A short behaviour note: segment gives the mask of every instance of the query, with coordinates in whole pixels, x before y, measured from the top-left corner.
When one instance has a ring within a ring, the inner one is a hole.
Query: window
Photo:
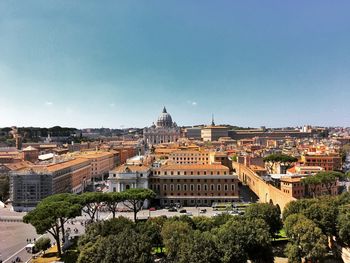
[[[197,184],[197,191],[201,191],[201,185],[199,184]]]
[[[163,186],[163,191],[167,191],[167,185],[165,183]]]
[[[183,191],[187,191],[187,184],[184,184],[183,187]]]
[[[208,189],[208,188],[207,184],[204,184],[203,187],[204,187],[204,191],[207,191]]]
[[[177,184],[177,191],[181,191],[181,185],[179,184]]]
[[[211,191],[214,191],[214,184],[211,184]]]
[[[220,191],[221,191],[221,185],[219,183],[217,186],[217,190]]]
[[[231,184],[231,191],[234,191],[235,189],[235,185],[233,184]]]
[[[174,185],[172,183],[170,186],[170,191],[174,191]]]
[[[192,183],[190,186],[190,191],[194,191],[194,185]]]
[[[228,185],[226,183],[224,186],[224,191],[228,191]]]

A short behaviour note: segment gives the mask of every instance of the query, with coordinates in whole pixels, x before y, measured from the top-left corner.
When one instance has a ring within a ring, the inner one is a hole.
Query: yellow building
[[[113,153],[109,152],[97,151],[92,151],[90,152],[86,152],[79,154],[79,157],[91,160],[91,173],[93,178],[101,178],[105,175],[111,170],[115,167],[114,157]]]

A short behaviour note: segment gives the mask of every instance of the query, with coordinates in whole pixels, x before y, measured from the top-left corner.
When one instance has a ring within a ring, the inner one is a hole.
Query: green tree
[[[42,206],[49,205],[56,202],[66,202],[68,205],[62,210],[64,210],[60,217],[59,218],[60,228],[62,233],[62,237],[65,237],[65,230],[64,225],[68,220],[76,217],[80,215],[81,215],[81,210],[82,208],[79,203],[79,199],[77,195],[72,194],[68,193],[60,193],[62,194],[57,194],[49,196],[43,199],[38,205],[38,206]]]
[[[93,262],[97,262],[112,263],[116,262],[123,263],[143,263],[152,262],[152,258],[151,251],[152,247],[149,238],[145,235],[141,234],[130,228],[125,228],[125,229],[116,234],[110,235],[104,237],[100,237],[94,242],[90,242],[85,245],[82,249],[78,258],[78,263]]]
[[[321,181],[319,177],[313,176],[308,176],[306,177],[301,179],[301,182],[305,185],[306,189],[305,196],[310,197],[316,197],[316,193],[317,187],[318,186],[321,184]]]
[[[327,237],[323,234],[321,229],[311,220],[307,218],[301,214],[293,214],[288,216],[285,222],[284,228],[285,228],[287,236],[288,236],[291,242],[286,249],[286,253],[288,257],[291,262],[301,262],[302,258],[305,258],[312,261],[315,261],[322,258],[326,255],[327,251]]]
[[[211,231],[214,227],[214,221],[211,217],[201,216],[197,216],[192,218],[195,228],[196,229],[202,232],[209,231]]]
[[[293,201],[288,203],[285,207],[283,211],[283,221],[285,221],[288,216],[294,214],[303,213],[303,211],[313,204],[319,201],[316,199],[298,199],[300,200]]]
[[[105,200],[105,195],[104,193],[96,192],[87,192],[79,196],[80,204],[83,206],[82,211],[87,214],[90,218],[91,222],[95,221],[95,218],[99,208],[100,208]]]
[[[86,229],[85,234],[80,237],[79,240],[78,244],[81,249],[83,247],[90,242],[91,243],[97,242],[97,240],[101,237],[106,237],[110,235],[116,235],[126,229],[130,229],[135,228],[135,224],[129,219],[124,217],[120,217],[112,219],[103,221],[99,221],[92,224],[88,225]]]
[[[189,224],[185,222],[172,220],[169,220],[164,223],[161,233],[161,234],[166,251],[167,256],[168,260],[173,262],[177,262],[179,257],[178,252],[180,245],[186,242],[190,242],[193,231]]]
[[[221,257],[221,262],[227,263],[232,262],[245,262],[249,259],[253,262],[273,262],[273,259],[271,243],[271,236],[267,225],[264,220],[255,218],[256,219],[234,217],[216,231],[214,231],[216,243],[218,249]]]
[[[62,255],[61,249],[60,234],[60,229],[62,228],[60,220],[62,218],[67,218],[79,215],[81,212],[81,206],[77,205],[72,206],[69,202],[63,201],[58,201],[56,202],[45,202],[39,205],[33,210],[23,217],[23,222],[32,224],[35,228],[38,234],[43,234],[46,232],[50,233],[54,238],[56,242],[59,256],[60,258]]]
[[[205,232],[195,231],[191,239],[186,239],[179,247],[178,258],[178,262],[183,263],[215,263],[220,262],[220,257],[216,245],[210,232]]]
[[[336,235],[337,231],[336,230],[336,222],[335,218],[337,218],[338,214],[338,206],[337,206],[334,198],[326,197],[318,199],[318,201],[312,204],[302,211],[302,214],[306,216],[306,217],[314,222],[322,231],[326,235],[330,237]]]
[[[337,219],[337,233],[342,242],[349,246],[350,242],[350,207],[348,206],[341,208]]]
[[[124,201],[124,205],[133,211],[134,215],[134,222],[136,222],[137,218],[137,213],[143,208],[143,204],[145,200],[150,200],[154,198],[155,198],[156,194],[151,190],[150,189],[132,188],[122,192],[122,199],[126,201]]]
[[[104,194],[104,203],[105,205],[112,214],[113,216],[114,219],[115,217],[115,216],[118,204],[122,202],[123,201],[123,197],[121,193],[117,192],[110,192]]]
[[[281,218],[280,211],[277,207],[271,204],[260,203],[256,203],[251,205],[246,209],[245,216],[250,219],[257,218],[263,219],[269,227],[270,232],[271,236],[274,236],[282,227],[283,226]]]
[[[161,234],[161,229],[162,231],[161,224],[160,225],[158,220],[150,220],[150,219],[145,222],[142,222],[136,225],[137,232],[141,233],[147,236],[149,239],[151,243],[152,247],[159,248],[160,248],[162,252],[163,244],[163,240]]]
[[[39,251],[43,251],[45,255],[45,251],[49,248],[51,247],[51,242],[50,238],[44,237],[42,237],[38,239],[35,243],[35,249],[36,247]]]
[[[263,160],[268,169],[269,170],[271,171],[273,166],[277,163],[279,163],[287,168],[291,166],[291,164],[298,161],[299,160],[295,157],[283,154],[271,154],[263,158]]]

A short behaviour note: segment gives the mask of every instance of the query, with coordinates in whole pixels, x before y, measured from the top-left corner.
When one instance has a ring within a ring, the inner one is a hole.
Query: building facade
[[[109,192],[121,192],[128,189],[133,188],[145,188],[143,189],[149,188],[149,183],[150,167],[142,165],[130,165],[124,164],[114,169],[109,172],[108,182]]]
[[[83,158],[77,158],[62,162],[48,165],[35,165],[18,170],[14,170],[9,173],[10,179],[10,198],[12,202],[13,209],[16,211],[27,211],[32,209],[44,198],[52,194],[65,193],[79,193],[83,192],[85,188],[91,181],[91,161]]]
[[[176,123],[172,121],[172,117],[171,116],[167,111],[165,107],[164,108],[156,123],[156,126],[154,123],[151,127],[145,128],[144,127],[143,134],[144,140],[146,144],[150,145],[175,142],[180,138],[181,132],[180,128],[178,127],[177,127]]]
[[[164,165],[158,168],[154,168],[150,180],[150,188],[157,193],[157,198],[162,206],[173,205],[179,203],[184,206],[210,206],[215,202],[231,202],[239,199],[238,179],[236,175],[230,173],[228,167],[221,165]]]
[[[228,129],[227,127],[211,125],[212,126],[207,126],[202,128],[201,133],[201,137],[203,141],[217,141],[222,137],[228,137]]]
[[[308,154],[310,155],[305,155],[301,156],[301,163],[305,166],[317,166],[321,167],[326,171],[340,171],[342,168],[342,159],[340,156],[336,155],[331,155],[323,154],[325,155]]]

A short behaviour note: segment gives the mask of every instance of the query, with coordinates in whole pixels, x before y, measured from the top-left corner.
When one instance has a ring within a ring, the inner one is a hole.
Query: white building
[[[128,189],[133,188],[148,188],[149,183],[150,167],[142,165],[132,165],[124,164],[114,169],[109,172],[108,183],[110,192],[121,192]]]
[[[146,128],[145,127],[143,131],[144,141],[149,145],[164,143],[176,142],[180,137],[181,133],[181,131],[179,127],[177,127],[176,123],[172,121],[172,119],[171,115],[167,112],[165,107],[164,107],[162,112],[157,121],[157,125],[154,124],[150,127]]]

